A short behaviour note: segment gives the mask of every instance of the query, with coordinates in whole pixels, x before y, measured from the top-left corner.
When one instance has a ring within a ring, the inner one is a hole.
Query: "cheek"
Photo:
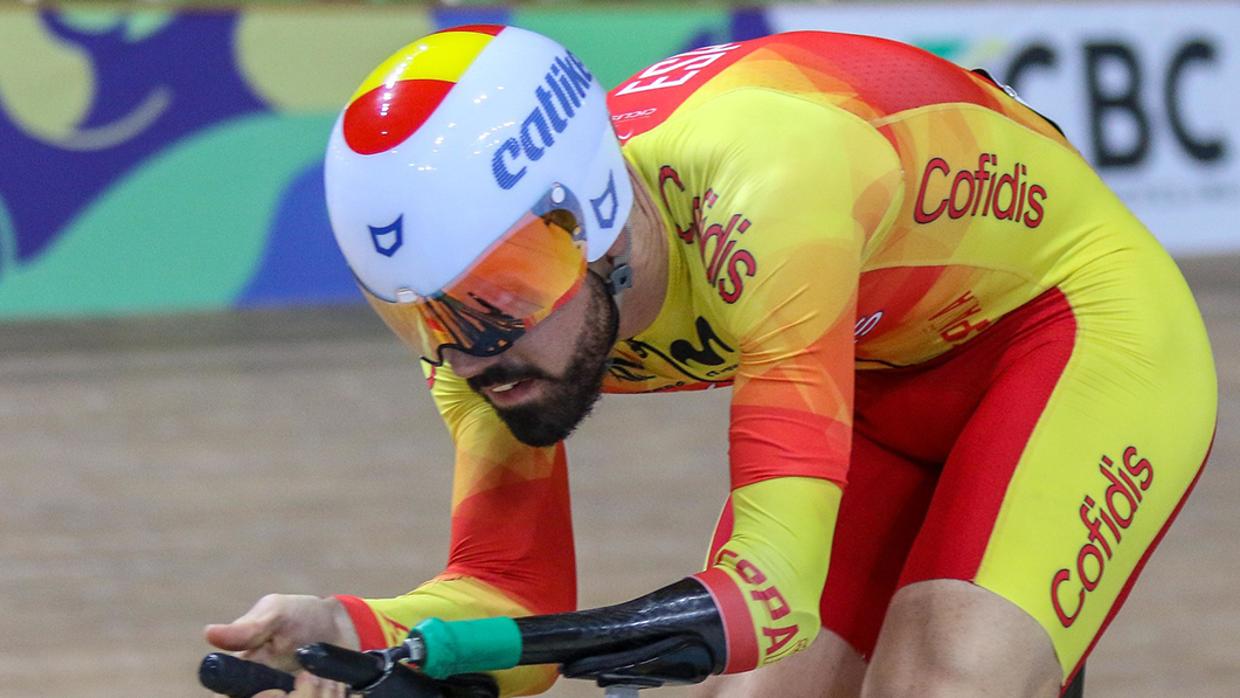
[[[568,367],[585,328],[588,305],[588,292],[584,289],[567,303],[560,307],[517,341],[512,348],[522,359],[555,375],[561,375]]]

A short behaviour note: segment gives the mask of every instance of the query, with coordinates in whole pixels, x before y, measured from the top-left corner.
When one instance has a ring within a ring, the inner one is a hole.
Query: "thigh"
[[[1204,463],[1213,431],[1216,389],[1209,350],[1191,297],[1157,264],[1144,275],[1126,275],[1050,293],[1042,298],[1037,321],[1017,333],[994,368],[987,390],[951,449],[922,529],[906,563],[900,586],[938,579],[970,581],[1033,618],[1057,658],[1064,683],[1073,675],[1123,602],[1144,563],[1182,505]],[[1106,288],[1108,298],[1094,298],[1097,288]]]
[[[1050,698],[1059,694],[1061,673],[1058,662],[1042,628],[1031,616],[1005,599],[978,586],[959,580],[930,580],[903,587],[895,594],[867,675],[862,695],[866,698],[884,696],[998,696]]]
[[[746,673],[712,677],[692,690],[693,698],[748,698],[752,696],[780,696],[784,698],[854,698],[859,695],[867,664],[850,645],[837,635],[824,629],[807,649],[774,663]]]
[[[871,657],[892,596],[896,590],[906,558],[922,524],[934,490],[938,470],[916,462],[878,444],[862,433],[854,433],[850,469],[833,540],[831,561],[820,605],[822,627],[843,638],[863,659]]]

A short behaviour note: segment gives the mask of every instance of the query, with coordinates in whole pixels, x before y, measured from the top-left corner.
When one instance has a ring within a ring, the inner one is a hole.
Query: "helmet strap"
[[[629,261],[632,236],[631,229],[627,224],[620,234],[624,237],[624,245],[622,251],[616,255],[606,258],[611,264],[610,270],[605,273],[599,275],[603,277],[606,289],[618,306],[620,301],[623,291],[631,287],[633,282],[633,272]]]

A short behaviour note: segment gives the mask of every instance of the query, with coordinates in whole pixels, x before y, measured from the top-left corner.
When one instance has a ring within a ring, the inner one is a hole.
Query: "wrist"
[[[349,610],[341,600],[336,595],[322,599],[328,609],[334,636],[333,644],[350,649],[360,649],[360,642],[359,635]]]

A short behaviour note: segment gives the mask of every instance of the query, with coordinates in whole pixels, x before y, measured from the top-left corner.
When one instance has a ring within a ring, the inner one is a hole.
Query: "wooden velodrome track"
[[[415,364],[364,306],[332,310],[275,311],[149,319],[0,325],[0,696],[198,696],[195,667],[205,650],[201,625],[233,618],[265,592],[396,595],[436,572],[445,557],[451,450]],[[1215,453],[1199,487],[1089,664],[1088,696],[1240,696],[1240,471],[1240,258],[1184,264],[1207,318],[1218,360],[1222,398]],[[607,398],[570,446],[582,604],[595,605],[628,599],[697,569],[726,488],[725,445],[726,392],[661,396]],[[600,692],[562,681],[551,695],[592,697]]]

